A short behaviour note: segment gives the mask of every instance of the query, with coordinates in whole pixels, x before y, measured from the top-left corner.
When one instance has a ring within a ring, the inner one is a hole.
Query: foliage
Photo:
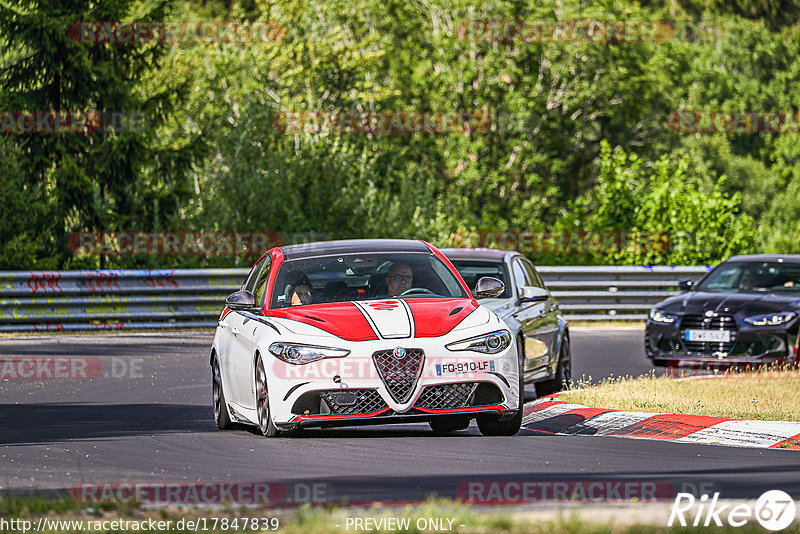
[[[579,264],[594,263],[612,263],[638,265],[682,265],[694,263],[714,264],[735,253],[751,252],[753,236],[750,230],[752,219],[739,213],[739,195],[726,196],[722,191],[725,181],[723,176],[716,183],[688,175],[689,159],[684,156],[672,162],[667,155],[652,164],[646,164],[634,154],[628,154],[620,149],[613,151],[606,141],[602,145],[600,174],[593,188],[569,206],[569,215],[560,222],[560,228],[569,231],[598,231],[628,233],[645,237],[631,240],[608,254],[580,255],[571,262]]]
[[[5,37],[6,64],[0,76],[1,102],[4,110],[61,113],[89,113],[102,118],[103,127],[97,133],[41,133],[15,134],[19,139],[5,138],[3,142],[14,147],[18,170],[11,179],[21,185],[25,203],[35,203],[50,216],[49,235],[42,237],[52,245],[46,250],[30,251],[17,268],[32,268],[31,257],[55,259],[63,267],[71,264],[65,237],[73,231],[112,231],[120,229],[156,230],[160,229],[189,193],[185,174],[192,152],[201,145],[188,138],[178,147],[163,146],[158,139],[158,127],[169,117],[170,109],[180,103],[184,89],[182,80],[173,79],[170,84],[156,88],[147,88],[147,73],[158,66],[164,49],[149,44],[84,43],[71,38],[68,28],[75,21],[127,20],[134,7],[132,0],[115,0],[94,4],[76,0],[46,2],[15,0],[0,3],[0,31]],[[143,15],[144,20],[163,20],[169,13],[167,2],[161,2]],[[110,127],[114,115],[139,118]]]
[[[0,142],[6,173],[0,214],[15,221],[1,231],[0,262],[7,268],[126,266],[223,266],[252,264],[253,256],[72,256],[65,248],[65,236],[74,231],[180,231],[313,232],[330,237],[415,237],[446,245],[454,234],[467,230],[662,232],[670,237],[668,249],[633,253],[533,255],[536,263],[713,263],[731,254],[751,252],[800,252],[795,236],[800,208],[800,145],[797,134],[686,135],[667,128],[669,114],[681,110],[799,110],[800,2],[789,0],[763,2],[645,1],[560,2],[556,5],[516,0],[410,0],[174,0],[111,0],[96,5],[78,1],[0,0],[0,109],[135,109],[152,118],[146,131],[75,136],[4,135]],[[64,26],[75,20],[131,20],[189,20],[270,21],[284,31],[269,42],[183,44],[87,45],[68,40]],[[677,31],[669,40],[636,42],[496,39],[467,31],[471,20],[679,20],[694,32]],[[366,113],[426,111],[475,114],[474,128],[450,134],[402,133],[283,132],[276,126],[287,112]]]

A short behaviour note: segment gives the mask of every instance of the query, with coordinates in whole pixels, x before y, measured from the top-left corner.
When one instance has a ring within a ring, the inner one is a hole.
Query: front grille
[[[340,389],[320,392],[320,399],[326,404],[329,409],[331,414],[343,415],[372,413],[384,409],[388,407],[377,391],[373,389]],[[326,413],[323,408],[320,412],[324,414]]]
[[[411,398],[422,371],[424,363],[424,353],[423,349],[410,348],[405,350],[404,357],[398,358],[393,355],[393,350],[384,350],[375,352],[372,357],[378,373],[392,398],[399,403],[405,403]]]
[[[696,354],[711,355],[721,353],[726,354],[730,353],[736,341],[738,333],[735,318],[730,315],[715,315],[707,318],[700,315],[690,315],[684,316],[681,322],[681,338],[684,346],[687,352]],[[693,330],[711,330],[724,331],[726,330],[731,332],[729,342],[709,342],[687,341],[685,338],[685,331],[690,329]]]
[[[439,410],[466,407],[470,405],[470,402],[478,383],[456,383],[454,384],[449,384],[429,386],[425,388],[415,404],[416,407]]]

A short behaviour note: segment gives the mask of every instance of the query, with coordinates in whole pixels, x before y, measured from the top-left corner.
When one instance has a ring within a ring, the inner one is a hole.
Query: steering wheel
[[[434,294],[432,291],[426,288],[420,287],[413,287],[409,289],[400,294],[399,296],[403,296],[420,293],[425,294]]]

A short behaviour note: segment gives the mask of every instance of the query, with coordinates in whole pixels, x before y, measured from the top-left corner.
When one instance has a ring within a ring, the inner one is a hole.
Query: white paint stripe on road
[[[537,405],[549,402],[563,402],[559,398],[555,397],[542,397],[534,400],[525,404],[524,408],[526,409],[537,406]]]
[[[681,438],[675,441],[699,443],[712,443],[724,445],[755,447],[768,447],[776,444],[800,433],[800,423],[781,421],[765,421],[736,420],[732,421],[724,421]]]

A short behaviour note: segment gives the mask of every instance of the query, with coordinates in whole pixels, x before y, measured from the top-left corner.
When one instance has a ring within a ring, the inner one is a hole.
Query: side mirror
[[[680,291],[691,291],[695,284],[695,280],[689,279],[681,279],[683,280],[679,280],[678,284]]]
[[[521,286],[519,289],[521,303],[526,302],[539,302],[547,300],[550,296],[546,289],[534,286]]]
[[[496,297],[500,295],[505,291],[505,287],[502,281],[493,277],[481,277],[477,282],[473,293],[476,299]]]
[[[256,299],[253,293],[246,290],[239,290],[227,296],[225,302],[226,306],[232,310],[243,310],[252,309],[257,307]]]

